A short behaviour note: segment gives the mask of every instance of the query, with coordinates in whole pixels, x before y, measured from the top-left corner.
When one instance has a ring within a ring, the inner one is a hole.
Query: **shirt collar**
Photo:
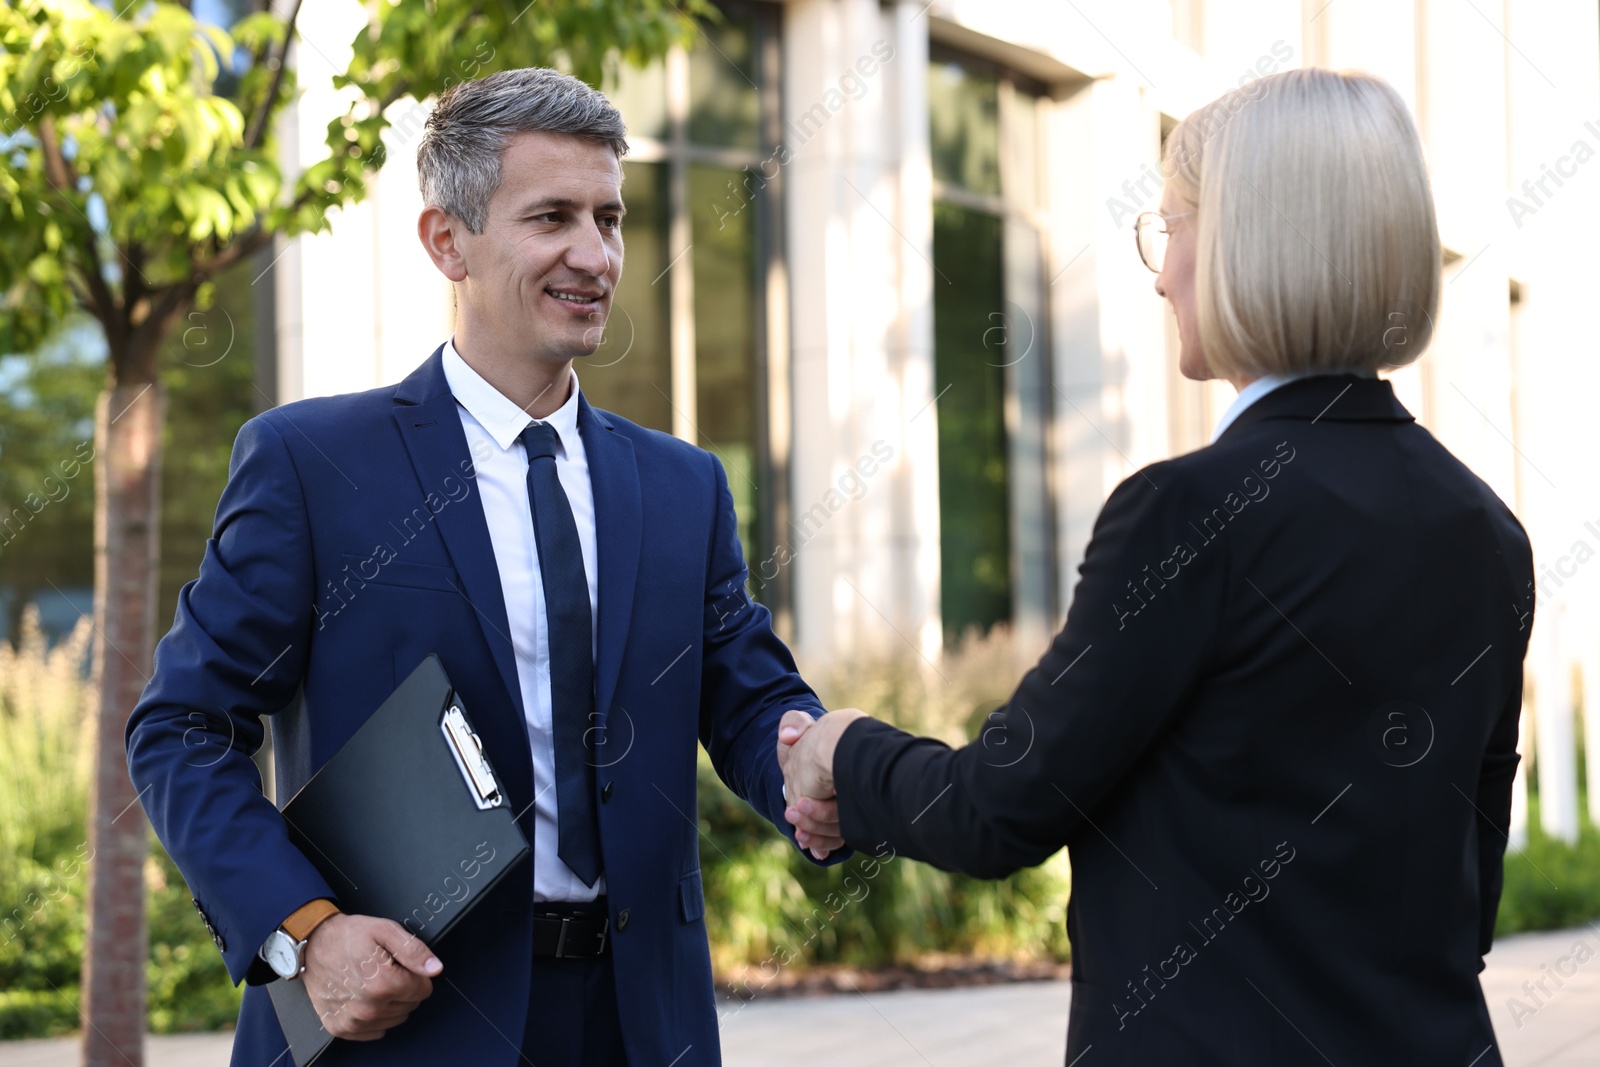
[[[1243,387],[1220,419],[1212,434],[1211,442],[1215,443],[1229,426],[1248,408],[1262,397],[1288,383],[1301,379],[1329,375],[1350,375],[1375,380],[1379,379],[1376,371],[1356,368],[1334,371],[1317,371],[1294,373],[1283,375],[1265,375],[1252,381]]]
[[[1224,413],[1212,433],[1210,442],[1215,443],[1223,433],[1247,407],[1274,390],[1298,378],[1308,376],[1301,374],[1289,374],[1287,375],[1265,375],[1257,378],[1240,389],[1237,396]]]
[[[527,426],[537,421],[544,421],[556,430],[565,451],[571,455],[578,440],[578,413],[580,389],[575,369],[572,373],[572,389],[566,402],[544,420],[537,420],[496,389],[471,367],[454,347],[453,338],[444,345],[442,368],[451,391],[457,402],[470,413],[503,450],[509,450]]]

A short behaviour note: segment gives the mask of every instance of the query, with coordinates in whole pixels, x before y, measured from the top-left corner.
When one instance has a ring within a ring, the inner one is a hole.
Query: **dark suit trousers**
[[[528,1021],[522,1043],[523,1063],[539,1067],[626,1067],[615,989],[613,957],[609,955],[596,959],[562,959],[537,957],[532,960]]]

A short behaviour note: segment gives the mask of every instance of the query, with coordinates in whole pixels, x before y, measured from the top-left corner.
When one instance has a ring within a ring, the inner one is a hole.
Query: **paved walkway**
[[[1067,982],[1049,982],[949,991],[853,994],[814,1000],[756,1001],[724,1019],[722,1036],[726,1067],[790,1067],[799,1062],[824,1063],[832,1067],[969,1067],[980,1064],[1003,1064],[1007,1067],[1063,1067],[1069,998]],[[1600,926],[1508,938],[1496,945],[1481,980],[1506,1067],[1593,1067],[1600,1064]],[[1542,981],[1547,992],[1526,993],[1522,983]]]
[[[832,1067],[958,1067],[1002,1063],[1009,1067],[1062,1067],[1069,996],[1066,983],[1046,982],[974,989],[862,994],[768,1001],[724,1007],[722,1037],[726,1067],[790,1067],[797,1063],[825,1063]],[[1496,946],[1483,977],[1485,993],[1507,1067],[1572,1067],[1600,1065],[1600,927],[1508,938]],[[149,1067],[226,1067],[230,1034],[150,1038]],[[0,1067],[77,1067],[79,1050],[73,1040],[0,1043]],[[1527,993],[1523,984],[1542,981],[1546,992]]]

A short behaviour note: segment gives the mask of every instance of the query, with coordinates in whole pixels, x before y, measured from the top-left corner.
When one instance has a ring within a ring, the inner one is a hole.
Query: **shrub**
[[[191,894],[169,855],[156,843],[146,870],[150,952],[146,968],[149,1027],[153,1033],[167,1033],[212,1030],[232,1025],[237,1018],[243,991],[233,985],[222,959],[191,902]]]
[[[1579,840],[1573,845],[1546,835],[1539,826],[1536,807],[1530,812],[1528,844],[1522,849],[1507,848],[1504,863],[1504,887],[1496,924],[1496,937],[1522,932],[1574,927],[1600,918],[1600,833],[1587,819],[1581,820]]]
[[[714,965],[722,975],[740,975],[754,988],[785,968],[834,963],[865,967],[908,963],[948,953],[1027,960],[1066,960],[1069,952],[1064,919],[1070,877],[1065,853],[1003,881],[986,882],[946,873],[884,853],[861,852],[832,869],[813,866],[721,785],[702,753],[699,780],[703,867]],[[0,817],[0,1039],[68,1033],[77,1027],[88,847],[85,835],[92,716],[83,668],[92,633],[87,619],[53,649],[47,648],[35,615],[26,617],[17,650],[0,641]],[[917,732],[960,744],[980,731],[984,718],[1006,698],[1021,669],[1004,630],[966,640],[932,665],[911,654],[873,653],[808,675],[829,707],[849,703]],[[147,971],[150,1026],[157,1033],[226,1027],[237,1015],[239,998],[172,862],[157,843],[145,868],[151,949]],[[1497,934],[1572,926],[1600,917],[1600,833],[1586,824],[1575,847],[1539,832],[1536,808],[1527,849],[1508,852]]]
[[[86,829],[93,725],[91,690],[83,673],[93,630],[87,618],[54,648],[49,648],[32,609],[25,616],[17,649],[0,640],[0,768],[0,902],[0,1038],[33,1037],[68,1032],[79,1027],[79,979],[83,949],[88,865],[91,858]],[[150,944],[148,1003],[152,1031],[213,1029],[236,1018],[240,993],[235,990],[170,858],[155,842],[145,870]],[[136,808],[122,818],[144,818]]]
[[[999,882],[980,881],[897,858],[888,850],[859,852],[844,864],[821,869],[802,857],[766,823],[720,785],[702,754],[700,804],[703,837],[702,858],[714,966],[724,975],[751,966],[770,976],[774,968],[822,963],[874,966],[911,962],[930,955],[951,953],[1034,960],[1065,960],[1069,953],[1064,919],[1070,879],[1065,854]],[[983,637],[972,635],[934,664],[894,651],[865,654],[823,670],[806,672],[827,707],[851,705],[916,732],[963,744],[1008,695],[1019,674],[1008,634],[1000,628]]]
[[[41,991],[26,989],[0,991],[0,1040],[46,1037],[70,1033],[78,1028],[80,1018],[77,1006],[78,986],[74,984],[62,990]]]

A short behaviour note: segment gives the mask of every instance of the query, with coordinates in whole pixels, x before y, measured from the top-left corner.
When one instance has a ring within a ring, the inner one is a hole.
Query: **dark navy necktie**
[[[588,886],[593,886],[601,871],[601,854],[594,800],[595,762],[588,740],[594,706],[593,635],[589,591],[579,537],[569,501],[559,481],[555,462],[558,434],[548,423],[533,423],[519,435],[528,456],[527,483],[543,589],[547,627],[558,816],[558,856]]]

